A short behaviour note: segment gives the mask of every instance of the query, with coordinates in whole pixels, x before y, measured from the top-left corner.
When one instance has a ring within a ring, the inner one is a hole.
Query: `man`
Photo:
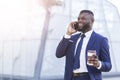
[[[56,51],[56,55],[59,59],[60,58],[64,56],[66,57],[65,71],[64,80],[102,80],[102,76],[101,72],[106,72],[111,70],[112,64],[111,66],[111,61],[110,56],[108,43],[107,38],[104,37],[98,34],[92,30],[92,28],[94,20],[94,15],[92,11],[88,10],[82,10],[79,15],[78,20],[78,21],[71,22],[68,27],[67,31],[63,38],[59,44]],[[94,53],[91,57],[88,57],[88,51],[92,50],[91,51],[95,50],[94,51],[95,55]],[[73,34],[77,32],[81,32],[78,34]],[[93,65],[86,64],[89,63]]]

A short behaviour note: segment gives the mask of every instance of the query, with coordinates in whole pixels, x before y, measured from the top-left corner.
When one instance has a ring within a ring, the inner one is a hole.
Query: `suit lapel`
[[[70,39],[73,41],[72,45],[72,49],[71,47],[73,55],[74,56],[75,49],[77,41],[80,35],[81,34],[78,34],[76,35],[72,38]]]
[[[91,35],[90,39],[87,45],[86,50],[92,49],[93,44],[94,45],[96,38],[96,33],[93,31]]]

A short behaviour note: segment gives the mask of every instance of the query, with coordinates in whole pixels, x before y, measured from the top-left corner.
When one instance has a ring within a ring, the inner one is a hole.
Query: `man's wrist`
[[[66,34],[71,36],[72,34],[73,33],[67,32],[66,33]]]

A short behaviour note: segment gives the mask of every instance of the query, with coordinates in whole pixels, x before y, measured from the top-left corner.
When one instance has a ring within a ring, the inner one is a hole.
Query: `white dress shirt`
[[[73,71],[75,73],[88,72],[86,65],[86,56],[85,58],[86,54],[85,53],[88,42],[93,31],[93,30],[90,31],[85,33],[85,35],[82,46],[80,56],[80,68],[77,69]],[[81,38],[80,36],[79,39],[77,41],[74,55],[75,55],[78,44]]]

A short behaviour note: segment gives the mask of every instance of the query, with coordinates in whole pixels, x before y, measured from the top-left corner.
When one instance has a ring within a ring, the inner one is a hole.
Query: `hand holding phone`
[[[78,26],[79,26],[78,22],[75,22],[74,26],[72,27],[76,30],[78,30]]]
[[[77,25],[75,20],[74,22],[71,22],[68,27],[66,34],[68,35],[72,35],[73,33],[77,32],[77,27],[78,23]]]

